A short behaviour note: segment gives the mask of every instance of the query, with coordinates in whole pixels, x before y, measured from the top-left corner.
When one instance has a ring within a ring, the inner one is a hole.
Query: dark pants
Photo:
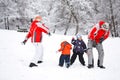
[[[73,64],[78,54],[79,58],[79,60],[82,65],[85,65],[85,62],[83,56],[84,53],[77,52],[74,50],[73,49],[73,54],[71,58],[71,66]]]
[[[64,55],[62,53],[59,59],[59,66],[63,66],[64,64],[64,60],[66,64],[66,66],[70,64],[70,55]]]

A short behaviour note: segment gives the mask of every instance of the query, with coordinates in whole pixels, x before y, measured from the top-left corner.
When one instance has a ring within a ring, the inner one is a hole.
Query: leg
[[[40,42],[38,46],[40,47],[38,47],[39,49],[38,50],[39,56],[38,60],[41,61],[43,61],[43,46]]]
[[[85,62],[83,56],[84,53],[79,53],[79,60],[82,65],[85,66]]]
[[[65,59],[66,67],[69,68],[70,64],[70,55],[66,55]]]
[[[88,49],[89,47],[88,51],[87,55],[88,53],[88,67],[90,65],[94,66],[94,61],[92,49],[93,41],[89,40],[88,41]]]
[[[40,57],[39,53],[40,54],[39,48],[39,44],[37,43],[32,44],[35,46],[35,54],[29,66],[30,67],[38,66],[37,64],[36,66],[38,59],[39,61],[39,55]]]
[[[34,43],[35,49],[35,54],[32,61],[35,63],[37,63],[39,61],[40,63],[43,59],[43,47],[41,43]]]
[[[77,54],[73,49],[73,54],[70,61],[71,63],[70,62],[71,66],[74,62],[77,56]]]
[[[60,58],[59,59],[59,66],[61,66],[62,67],[64,63],[64,60],[65,56],[61,54]]]
[[[103,62],[104,56],[104,52],[102,44],[98,44],[96,47],[96,48],[98,52],[98,67],[102,67],[101,66],[103,67]],[[105,67],[104,66],[104,68],[105,68]]]

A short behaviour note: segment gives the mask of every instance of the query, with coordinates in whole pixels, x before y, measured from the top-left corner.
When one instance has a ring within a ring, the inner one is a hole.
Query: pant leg
[[[43,49],[44,51],[43,46],[41,42],[38,46],[39,46],[38,49],[39,56],[38,60],[41,61],[43,61]]]
[[[71,58],[70,62],[71,66],[74,62],[77,56],[77,54],[73,49],[73,54]]]
[[[104,54],[103,45],[99,43],[96,47],[97,51],[98,51],[98,55],[99,65],[102,66],[103,64]]]
[[[66,55],[65,57],[65,61],[66,67],[69,67],[70,65],[70,55]]]
[[[92,52],[93,45],[93,41],[89,39],[88,42],[87,46],[88,44],[88,52],[87,50],[88,54],[88,65],[94,65],[94,64],[93,61],[94,63],[93,59],[94,61],[93,54],[93,50]]]
[[[60,58],[59,59],[59,66],[63,66],[64,64],[64,60],[65,56],[61,54]]]
[[[43,47],[41,43],[33,43],[33,44],[35,47],[35,54],[32,61],[33,63],[37,63],[38,61],[42,61],[43,59]]]
[[[78,54],[79,56],[79,60],[82,65],[85,65],[85,62],[83,56],[84,53],[80,53]]]
[[[66,63],[70,63],[70,55],[65,55],[65,61]]]

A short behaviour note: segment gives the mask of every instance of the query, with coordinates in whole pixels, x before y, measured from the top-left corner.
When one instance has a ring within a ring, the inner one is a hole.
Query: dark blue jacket
[[[84,53],[87,49],[86,45],[83,40],[76,39],[78,40],[72,39],[71,43],[74,45],[73,51],[74,50],[76,52]]]

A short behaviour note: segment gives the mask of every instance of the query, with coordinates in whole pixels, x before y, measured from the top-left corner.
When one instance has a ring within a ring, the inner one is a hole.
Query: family
[[[84,58],[83,56],[85,52],[88,56],[88,66],[87,66],[90,70],[90,68],[94,68],[94,60],[93,53],[92,49],[95,48],[97,49],[98,53],[98,57],[97,66],[100,68],[105,69],[105,66],[103,66],[104,56],[104,52],[102,42],[108,38],[110,33],[109,26],[110,25],[106,22],[101,20],[102,21],[100,21],[95,25],[94,25],[88,34],[88,40],[87,47],[83,39],[81,34],[77,34],[75,39],[75,37],[72,38],[71,43],[70,43],[66,41],[61,42],[60,47],[60,49],[58,49],[58,52],[62,52],[61,53],[59,60],[59,66],[62,67],[63,67],[63,66],[65,62],[66,68],[69,68],[75,61],[78,55],[80,63],[84,66],[86,65],[85,62]],[[35,54],[33,59],[29,65],[29,67],[34,67],[39,66],[36,64],[39,64],[43,62],[43,46],[41,42],[42,42],[42,32],[43,32],[49,35],[49,36],[51,35],[49,30],[50,29],[46,27],[44,23],[42,23],[42,17],[40,16],[36,16],[34,20],[32,21],[29,32],[27,34],[23,42],[21,42],[25,45],[28,39],[31,38],[31,41],[35,47]],[[74,51],[73,52],[72,56],[70,56],[71,54],[71,50],[72,50]],[[72,49],[72,46],[73,44],[73,49]]]

